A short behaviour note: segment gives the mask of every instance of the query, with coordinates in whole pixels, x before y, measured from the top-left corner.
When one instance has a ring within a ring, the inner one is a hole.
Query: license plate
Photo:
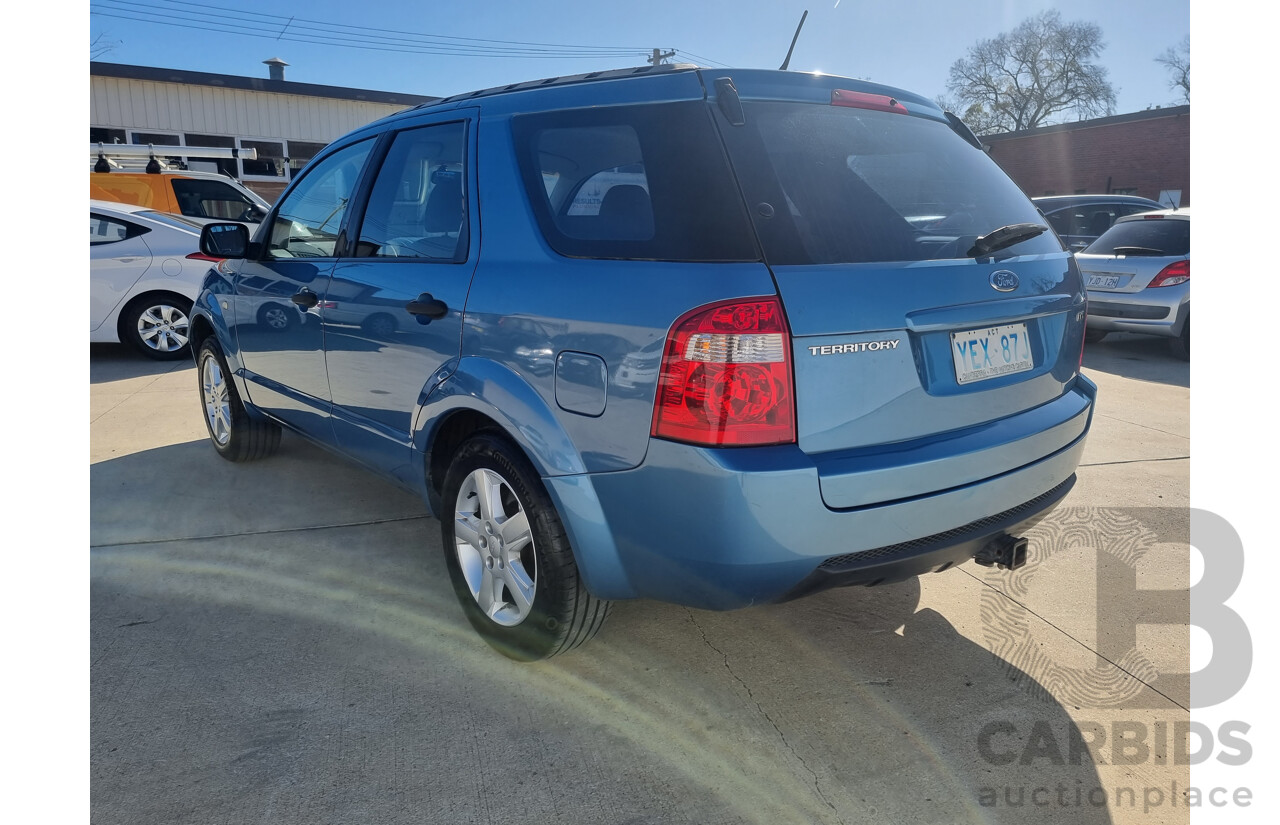
[[[1101,274],[1088,275],[1087,284],[1087,288],[1113,289],[1119,286],[1121,276],[1117,275]]]
[[[951,337],[953,360],[958,384],[966,384],[1032,369],[1034,365],[1030,344],[1025,323],[1020,323],[953,333]]]

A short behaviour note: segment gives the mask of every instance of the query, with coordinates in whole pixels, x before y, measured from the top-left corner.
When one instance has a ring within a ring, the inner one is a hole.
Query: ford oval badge
[[[990,283],[993,288],[1002,292],[1009,292],[1018,288],[1019,284],[1019,278],[1015,273],[1009,270],[999,270],[994,272],[990,276]]]

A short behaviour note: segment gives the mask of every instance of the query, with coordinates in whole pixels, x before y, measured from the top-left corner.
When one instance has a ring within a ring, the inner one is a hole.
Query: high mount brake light
[[[736,300],[700,307],[677,320],[667,338],[659,379],[651,436],[707,446],[737,446],[794,443],[796,439],[794,397],[789,329],[777,297]]]
[[[1180,260],[1172,263],[1163,268],[1150,283],[1147,288],[1163,287],[1181,284],[1189,281],[1190,273],[1189,260]]]
[[[832,91],[830,101],[831,105],[907,114],[909,113],[905,106],[891,96],[837,89]]]

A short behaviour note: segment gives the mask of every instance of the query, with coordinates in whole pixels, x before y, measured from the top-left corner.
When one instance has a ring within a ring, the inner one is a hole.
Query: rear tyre
[[[121,338],[145,355],[156,360],[174,360],[190,357],[189,320],[192,302],[181,296],[169,293],[154,293],[137,297],[123,309],[120,316],[119,330]]]
[[[1098,343],[1107,337],[1109,331],[1103,330],[1090,329],[1086,327],[1084,338],[1085,343]]]
[[[1174,356],[1182,360],[1190,360],[1190,342],[1189,338],[1190,328],[1190,322],[1188,317],[1179,336],[1171,340],[1171,351]]]
[[[443,484],[442,538],[449,574],[458,599],[469,622],[488,644],[511,659],[530,661],[548,658],[583,644],[598,632],[610,612],[611,603],[594,597],[584,588],[565,530],[546,491],[530,462],[518,449],[496,434],[482,433],[465,442],[454,457]]]
[[[205,422],[213,445],[218,454],[229,461],[242,462],[265,458],[277,452],[281,435],[280,426],[271,421],[250,416],[239,397],[225,360],[215,339],[209,337],[202,345],[197,360],[197,372]]]

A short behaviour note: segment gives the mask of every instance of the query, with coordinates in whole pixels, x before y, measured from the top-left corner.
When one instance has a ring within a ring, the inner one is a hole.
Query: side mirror
[[[205,225],[201,231],[199,242],[200,251],[204,254],[215,258],[230,259],[237,259],[246,257],[249,245],[249,235],[247,226],[239,223],[215,223]]]

